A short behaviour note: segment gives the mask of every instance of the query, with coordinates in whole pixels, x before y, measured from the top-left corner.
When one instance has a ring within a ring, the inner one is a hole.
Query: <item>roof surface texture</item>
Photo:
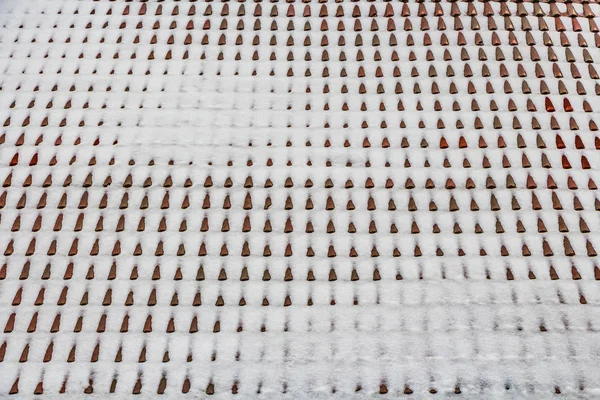
[[[375,1],[267,2],[4,0],[0,10],[0,397],[115,398],[145,397],[290,398],[503,397],[598,396],[600,392],[600,277],[599,115],[600,5],[593,2],[423,2]]]

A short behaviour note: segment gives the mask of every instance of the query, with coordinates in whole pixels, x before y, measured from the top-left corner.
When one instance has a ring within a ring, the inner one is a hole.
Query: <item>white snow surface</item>
[[[0,252],[13,242],[13,254],[1,256],[7,274],[0,282],[0,331],[15,313],[14,329],[0,332],[0,345],[6,344],[0,367],[0,397],[29,398],[43,381],[43,398],[130,398],[138,381],[143,398],[203,398],[212,383],[215,398],[231,398],[234,383],[240,398],[397,398],[409,387],[415,398],[451,398],[458,387],[463,398],[549,398],[558,389],[568,398],[600,397],[600,291],[594,272],[598,260],[587,255],[586,242],[600,250],[597,192],[588,189],[588,180],[600,183],[600,161],[588,123],[595,115],[583,111],[584,100],[597,112],[600,103],[576,38],[579,33],[596,63],[600,56],[586,18],[580,17],[582,32],[574,32],[569,16],[561,16],[577,62],[568,62],[552,17],[546,16],[558,61],[549,61],[532,3],[525,4],[549,93],[542,93],[515,3],[507,3],[520,45],[511,46],[498,1],[490,3],[502,45],[493,46],[482,3],[473,3],[482,29],[473,32],[466,2],[457,2],[468,46],[457,45],[450,3],[441,2],[450,45],[441,47],[434,2],[425,2],[433,45],[424,47],[417,2],[394,3],[397,46],[388,45],[386,2],[327,2],[328,17],[318,17],[322,3],[295,3],[295,16],[285,16],[290,4],[262,2],[262,16],[254,17],[255,2],[125,2],[58,0],[5,0],[0,3],[0,124],[10,117],[0,149],[0,183],[12,176],[0,217]],[[563,112],[559,81],[566,86],[574,112]],[[520,49],[528,78],[519,77],[512,48]],[[552,130],[545,100],[551,99],[561,130]],[[473,77],[463,77],[462,48],[468,52]],[[495,49],[502,49],[509,77],[501,77]],[[328,45],[321,45],[321,20],[329,22]],[[562,244],[567,236],[576,255],[566,255]],[[569,77],[571,63],[583,74],[580,80]],[[555,64],[566,74],[561,80],[551,73]],[[580,125],[578,133],[568,129],[571,116]],[[65,286],[69,289],[66,304],[57,305]],[[120,332],[124,315],[129,315],[128,332]],[[37,313],[37,330],[28,332],[33,314]],[[399,16],[403,3],[412,12],[409,18]],[[562,210],[553,208],[553,192],[562,202]],[[152,317],[152,332],[143,332],[148,315]],[[43,362],[50,342],[53,346],[52,360]],[[58,313],[61,319],[59,331],[50,329]],[[497,199],[502,211],[491,209],[491,195]],[[81,213],[86,214],[80,230],[73,229]],[[553,256],[544,256],[543,241],[553,249]],[[253,230],[244,233],[244,218],[249,217]],[[168,382],[162,395],[156,394],[163,377]],[[78,238],[78,253],[70,256],[73,239]],[[557,148],[555,136],[560,134],[567,147]],[[531,128],[532,115],[541,123],[540,131]],[[106,279],[114,262],[117,266],[115,279]],[[354,20],[361,20],[363,31],[353,32]],[[72,279],[63,279],[70,262],[73,266]],[[110,305],[103,304],[108,288],[113,292]],[[537,189],[526,188],[528,176],[536,181]],[[484,123],[484,129],[473,129],[476,116]],[[483,38],[483,46],[473,45],[476,32]],[[559,188],[545,187],[550,174]],[[195,293],[201,293],[202,305],[193,306]],[[135,304],[125,305],[128,293],[134,293]],[[29,346],[27,362],[20,362],[24,347]],[[18,377],[18,395],[8,395]],[[41,278],[48,264],[52,271],[50,279]],[[112,255],[116,240],[120,241],[120,255]],[[456,71],[455,77],[445,77],[448,65]],[[524,127],[511,129],[515,115]],[[76,320],[83,316],[82,329],[75,333]],[[44,304],[34,305],[42,287]],[[334,29],[341,20],[347,27],[342,33]],[[253,209],[242,207],[250,193]],[[378,21],[379,31],[370,31],[371,20]],[[156,265],[160,265],[160,279],[152,279]],[[554,167],[543,168],[542,153]],[[590,232],[579,232],[582,217]],[[56,254],[45,253],[55,239]],[[62,213],[62,231],[53,229]],[[510,174],[517,188],[505,187]],[[160,208],[167,192],[170,208]],[[542,209],[531,207],[534,193]],[[146,304],[155,289],[156,305]],[[351,16],[356,6],[362,11],[359,19]],[[103,315],[107,329],[96,330]],[[407,18],[415,30],[402,30]],[[492,129],[494,116],[504,128]],[[36,252],[26,253],[34,237]],[[210,18],[204,15],[208,3],[213,7]],[[198,332],[188,332],[195,317]],[[470,111],[474,98],[482,109]],[[476,146],[481,135],[489,147]],[[570,177],[580,189],[566,187]],[[585,147],[574,146],[576,133]],[[84,192],[89,206],[79,207]],[[526,80],[532,93],[520,91]],[[478,93],[466,93],[470,81]],[[485,188],[490,176],[497,188]],[[238,279],[246,267],[250,279]],[[75,346],[75,362],[66,361]],[[409,33],[416,46],[405,46]],[[528,99],[538,112],[527,112]],[[537,147],[538,134],[548,147]],[[563,156],[573,169],[562,169]],[[47,206],[37,207],[44,192]],[[208,194],[212,207],[201,207]],[[241,255],[246,242],[252,255]],[[576,95],[579,83],[588,94]],[[285,233],[288,218],[295,230]],[[484,63],[492,75],[481,76]],[[458,148],[461,135],[469,147]],[[582,155],[592,166],[582,169]],[[119,207],[126,193],[129,207]],[[448,208],[452,197],[460,210]],[[537,232],[540,218],[547,232]],[[201,265],[206,278],[196,280]],[[581,279],[571,279],[574,265]],[[228,3],[229,17],[219,15]],[[363,47],[353,44],[359,32]],[[326,210],[328,196],[336,209]],[[283,279],[289,267],[294,280]],[[187,378],[190,393],[181,394]],[[441,94],[430,93],[435,81]],[[412,198],[418,211],[407,210]],[[561,232],[558,216],[569,229]],[[532,166],[522,168],[524,154]],[[464,187],[470,177],[477,188]],[[28,261],[28,278],[20,276]],[[172,280],[179,267],[183,279]],[[171,318],[176,331],[166,332]],[[94,279],[85,278],[93,264]],[[202,243],[208,254],[197,256]],[[129,279],[136,265],[139,278]],[[599,16],[600,5],[588,5]],[[436,61],[425,61],[429,49]],[[448,93],[452,82],[460,93]],[[519,111],[507,108],[511,98]],[[206,217],[211,229],[200,229]],[[236,16],[242,3],[246,16]],[[450,178],[457,188],[444,188]],[[575,196],[584,209],[574,209]],[[517,219],[527,232],[517,232]],[[154,254],[160,241],[164,254]],[[138,207],[147,195],[148,208]],[[379,16],[368,17],[372,5]],[[478,60],[482,48],[489,59]],[[515,92],[503,93],[507,82]],[[229,195],[231,208],[221,207]],[[371,45],[376,33],[382,44]],[[401,60],[389,61],[394,50]],[[220,228],[227,217],[229,232]],[[486,156],[492,168],[481,167]],[[40,229],[31,229],[40,215]],[[500,135],[507,147],[496,146]],[[262,256],[266,244],[273,254]],[[137,229],[143,216],[146,230]],[[449,148],[438,146],[444,136]],[[138,243],[144,253],[133,255]],[[189,33],[193,44],[182,44]],[[415,188],[404,188],[409,177]],[[452,233],[457,222],[463,233]],[[279,15],[269,15],[275,3]],[[272,231],[262,231],[268,219]],[[327,257],[331,245],[337,257]],[[123,187],[129,174],[133,185]],[[243,185],[252,176],[253,188]],[[104,230],[96,229],[101,215]],[[167,229],[158,229],[164,216]],[[551,266],[560,279],[551,279]],[[354,269],[361,279],[350,280]],[[170,305],[176,292],[179,305]],[[217,45],[222,34],[228,44]],[[234,45],[239,34],[245,44]],[[432,65],[438,76],[428,77]],[[189,208],[180,207],[187,195]],[[521,209],[510,208],[515,198]],[[370,256],[375,245],[380,257]],[[324,48],[330,60],[321,61]],[[43,186],[49,174],[53,185]],[[23,194],[27,205],[17,206]],[[315,207],[304,209],[308,198]],[[64,193],[68,204],[59,207]],[[345,16],[334,16],[339,6]],[[296,30],[285,30],[291,20]],[[336,45],[343,35],[347,45]],[[399,82],[404,93],[394,93]],[[489,82],[496,92],[485,92]],[[455,101],[462,111],[451,111]],[[439,118],[446,128],[435,128]],[[377,209],[367,209],[371,198]],[[356,209],[345,209],[351,199]],[[310,221],[315,231],[304,231]],[[21,289],[20,304],[13,300]],[[503,168],[503,156],[512,166]],[[162,185],[169,176],[173,186]],[[364,187],[370,177],[374,188]]]

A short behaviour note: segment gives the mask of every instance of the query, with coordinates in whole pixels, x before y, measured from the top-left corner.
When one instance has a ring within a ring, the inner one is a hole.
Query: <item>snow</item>
[[[464,398],[547,398],[557,389],[570,398],[597,396],[600,389],[600,293],[587,243],[600,250],[597,192],[588,189],[588,181],[600,182],[595,132],[587,124],[597,116],[596,80],[590,77],[577,36],[584,36],[594,62],[600,59],[587,19],[579,16],[582,32],[574,32],[569,16],[560,17],[577,62],[568,63],[553,17],[543,17],[551,30],[540,32],[532,3],[524,4],[536,46],[528,46],[515,3],[507,3],[520,45],[510,46],[499,3],[490,3],[502,45],[494,46],[482,3],[474,3],[481,31],[472,31],[466,3],[440,3],[448,30],[438,31],[434,3],[393,3],[398,46],[389,46],[385,2],[326,3],[329,45],[321,46],[321,3],[295,3],[295,17],[285,17],[289,4],[262,3],[261,30],[253,30],[255,3],[245,2],[246,16],[236,16],[242,3],[148,2],[146,15],[138,15],[142,3],[62,0],[10,0],[0,4],[0,124],[10,118],[0,149],[0,183],[11,177],[0,222],[0,251],[13,242],[14,252],[3,256],[7,276],[0,283],[0,328],[16,313],[14,328],[0,333],[6,352],[0,363],[0,397],[8,394],[18,378],[18,398],[30,398],[41,381],[45,398],[80,398],[92,380],[94,389],[85,398],[130,397],[139,380],[143,397],[155,398],[162,378],[168,382],[162,397],[179,398],[189,379],[189,396],[203,397],[214,384],[214,398],[230,398],[234,383],[241,398],[367,398],[402,395],[407,387],[419,398],[451,397],[458,388]],[[468,46],[458,46],[451,5],[459,7]],[[432,46],[423,46],[419,4],[427,10]],[[545,99],[552,101],[560,130],[552,130]],[[551,37],[558,60],[550,62],[543,34]],[[542,68],[550,94],[543,94],[534,66]],[[467,50],[473,77],[465,77],[461,49]],[[496,50],[502,50],[509,76],[502,78]],[[564,237],[568,239],[576,255],[565,254]],[[536,48],[542,60],[533,63],[529,48]],[[512,61],[514,47],[524,56],[523,62]],[[28,333],[33,314],[37,313],[37,330]],[[574,112],[563,112],[564,99],[570,99]],[[412,12],[409,18],[399,17],[403,4]],[[50,342],[53,346],[52,360],[43,362]],[[583,78],[571,78],[571,65],[576,66]],[[29,346],[28,361],[19,362],[25,346]],[[354,20],[361,20],[363,31],[353,32]],[[450,39],[450,46],[440,46],[442,32]],[[404,19],[413,23],[412,32],[403,31]],[[66,287],[69,293],[64,305],[57,305]],[[483,46],[473,45],[476,32],[483,38]],[[555,78],[553,66],[559,66],[565,77]],[[272,5],[278,5],[278,17],[268,16]],[[61,329],[50,332],[58,313]],[[372,19],[380,24],[377,32],[369,31]],[[528,77],[519,77],[517,65],[524,67]],[[545,255],[544,242],[554,251],[552,257]],[[361,10],[361,18],[352,18],[354,6]],[[125,316],[129,316],[127,332],[121,332]],[[373,4],[379,17],[367,17]],[[570,94],[559,94],[559,80]],[[542,129],[531,129],[534,115]],[[504,128],[492,129],[494,116]],[[569,131],[571,117],[580,131]],[[559,188],[547,189],[549,176]],[[112,291],[110,304],[104,304],[108,288]],[[295,31],[285,30],[289,20],[295,23]],[[417,45],[405,46],[409,33]],[[182,44],[189,32],[194,45]],[[473,129],[478,117],[486,128]],[[485,50],[488,60],[479,60],[479,50]],[[26,254],[34,238],[35,254]],[[523,129],[512,129],[514,116]],[[573,168],[562,169],[563,156]],[[579,82],[588,94],[577,95]],[[41,279],[50,264],[51,278]],[[509,175],[517,187],[506,188]],[[46,254],[56,240],[56,254]],[[451,82],[460,93],[449,95]],[[212,17],[202,15],[211,3]],[[219,15],[228,3],[229,17]],[[595,113],[583,111],[586,100]],[[60,214],[63,229],[54,230]],[[35,304],[43,287],[43,304]],[[150,315],[152,332],[144,332]],[[75,346],[75,361],[66,361]],[[574,265],[582,279],[573,280]],[[583,218],[590,232],[579,229]],[[313,16],[301,16],[306,5]],[[429,49],[436,61],[425,61]],[[394,50],[401,61],[389,61]],[[533,93],[522,93],[526,81]],[[529,99],[537,112],[527,112]],[[470,111],[473,99],[481,110]],[[556,145],[559,133],[566,148]],[[244,232],[247,217],[253,230]],[[64,277],[73,262],[72,278]],[[453,60],[442,61],[446,49]],[[465,91],[471,81],[476,94]],[[592,166],[584,170],[582,155]],[[449,178],[457,188],[445,189]],[[334,17],[339,5],[345,16]],[[222,33],[228,44],[217,45]],[[245,45],[233,44],[240,34]],[[585,148],[576,148],[576,134]],[[512,99],[519,111],[508,110]],[[431,93],[435,81],[441,94]],[[459,149],[461,136],[469,146]],[[568,188],[569,177],[579,189]],[[249,194],[253,208],[244,207]],[[335,31],[341,20],[346,31]],[[383,61],[372,61],[377,50]],[[450,65],[456,76],[445,76]],[[436,100],[444,111],[433,111]],[[527,188],[530,177],[538,188]],[[29,276],[21,277],[28,261]],[[598,15],[599,4],[588,5]],[[199,45],[206,33],[209,45]],[[359,33],[364,45],[354,45]],[[371,45],[375,33],[381,45]],[[105,330],[97,329],[105,315]],[[547,146],[538,147],[538,134]],[[46,207],[37,207],[44,194]],[[534,194],[542,209],[531,203]],[[134,305],[125,305],[132,292]],[[202,305],[193,305],[200,292]],[[342,35],[347,45],[336,46]],[[404,187],[409,177],[415,188]],[[43,186],[49,174],[53,185]],[[211,208],[202,207],[208,195]],[[202,244],[208,254],[198,256]],[[209,18],[211,29],[201,29]],[[492,75],[481,75],[485,65]],[[506,82],[514,93],[504,93]],[[26,206],[17,207],[24,194]],[[492,194],[502,210],[492,205]],[[477,145],[482,136],[488,147]]]

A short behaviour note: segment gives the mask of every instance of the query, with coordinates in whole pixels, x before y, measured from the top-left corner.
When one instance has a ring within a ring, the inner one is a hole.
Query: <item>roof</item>
[[[598,75],[600,6],[594,2],[411,2],[385,1],[253,2],[20,0],[0,3],[0,334],[0,395],[109,398],[203,396],[257,398],[347,398],[454,395],[479,398],[562,395],[596,396],[600,391],[599,197]]]

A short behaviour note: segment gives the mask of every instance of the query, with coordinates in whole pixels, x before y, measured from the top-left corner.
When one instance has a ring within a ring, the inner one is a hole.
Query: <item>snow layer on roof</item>
[[[9,0],[0,3],[0,339],[0,396],[66,398],[182,397],[303,398],[431,397],[500,398],[599,395],[600,385],[599,197],[598,75],[600,6],[596,3],[331,1],[327,2],[154,2]]]

